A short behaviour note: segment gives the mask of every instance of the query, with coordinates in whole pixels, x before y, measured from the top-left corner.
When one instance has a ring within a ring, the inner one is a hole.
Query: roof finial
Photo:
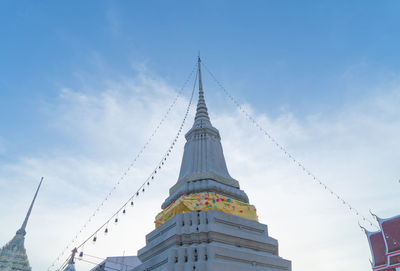
[[[358,220],[358,224],[361,229],[362,231],[363,229],[363,232],[367,234],[367,231],[365,227],[361,226],[360,222]]]
[[[17,233],[22,233],[24,236],[26,233],[26,228],[31,212],[35,201],[40,188],[43,180],[43,177],[42,177],[35,194],[30,206],[23,223],[21,227],[18,231]]]
[[[78,251],[77,248],[74,248],[72,251],[72,252],[69,263],[72,264],[74,264],[75,263],[74,258],[75,260],[75,256]]]
[[[372,217],[374,217],[379,223],[380,218],[375,214],[370,210],[372,209],[369,209],[369,211]]]
[[[62,270],[65,271],[76,271],[74,264],[75,264],[74,258],[75,260],[75,255],[77,252],[78,251],[77,248],[73,248],[71,256],[68,262],[68,264],[65,269]]]

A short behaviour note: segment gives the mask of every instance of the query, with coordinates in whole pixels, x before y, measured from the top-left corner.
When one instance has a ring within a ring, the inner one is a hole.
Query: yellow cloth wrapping
[[[175,216],[176,214],[189,212],[200,211],[205,211],[213,209],[219,211],[230,214],[240,217],[252,220],[259,221],[256,212],[256,208],[252,205],[236,200],[230,198],[216,193],[204,193],[192,194],[182,196],[172,203],[165,209],[157,215],[155,220],[156,228]]]

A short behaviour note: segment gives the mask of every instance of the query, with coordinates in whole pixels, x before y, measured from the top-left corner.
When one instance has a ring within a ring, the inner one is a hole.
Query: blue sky
[[[67,3],[44,1],[40,3],[3,1],[1,11],[1,43],[0,62],[2,98],[2,122],[9,122],[7,116],[11,113],[18,121],[12,121],[14,127],[13,132],[37,122],[39,113],[34,109],[37,99],[51,99],[56,96],[55,85],[63,83],[73,86],[80,83],[74,75],[76,71],[132,74],[131,61],[145,62],[156,73],[167,78],[172,84],[178,84],[199,49],[204,58],[219,76],[248,101],[258,108],[275,114],[283,104],[300,113],[309,112],[318,106],[317,110],[328,110],[333,106],[342,104],[348,99],[366,95],[366,89],[349,90],[349,85],[354,84],[372,85],[384,82],[400,69],[398,49],[400,44],[397,36],[399,3],[395,1],[386,1],[378,4],[374,1],[291,1],[254,1],[246,4],[240,1],[206,1],[198,4],[182,1],[131,1],[127,3],[112,1],[71,1]],[[108,63],[103,70],[97,61]],[[29,131],[34,132],[38,127],[34,124]],[[13,127],[9,127],[2,133],[8,133]],[[343,75],[350,70],[350,78]],[[244,88],[252,90],[239,92]]]
[[[107,178],[115,178],[129,162],[131,152],[139,148],[154,123],[162,117],[164,99],[171,99],[192,68],[199,50],[204,61],[226,88],[290,148],[330,181],[333,186],[368,212],[371,196],[377,201],[373,205],[388,216],[396,214],[394,189],[400,189],[395,185],[400,175],[396,161],[400,147],[397,139],[400,115],[399,108],[400,39],[398,34],[400,1],[181,1],[77,1],[59,2],[3,1],[0,6],[0,161],[2,168],[0,183],[4,189],[3,196],[7,202],[28,198],[35,185],[34,172],[37,178],[46,173],[57,181],[44,192],[43,201],[51,205],[58,196],[73,201],[73,196],[55,192],[60,186],[80,194],[83,198],[75,203],[100,202],[102,192],[108,188]],[[223,149],[233,157],[231,163],[240,165],[236,142],[250,137],[249,148],[258,146],[265,139],[246,135],[245,131],[257,133],[239,121],[235,122],[229,117],[237,113],[208,75],[204,72],[207,101],[223,135],[232,129],[223,120],[238,126],[240,138],[228,134]],[[149,156],[143,160],[143,168],[151,167],[158,151],[165,148],[161,137]],[[368,186],[359,193],[352,193],[346,182],[336,181],[338,168],[343,179],[358,178],[353,187]],[[255,162],[262,157],[268,161],[275,155],[248,158],[249,170],[259,170],[260,177],[266,168]],[[364,248],[358,265],[368,268],[368,250],[361,235],[357,249]],[[287,171],[282,162],[272,162],[271,177],[278,178],[280,170]],[[17,218],[6,225],[10,228],[0,240],[5,242],[14,231]],[[37,269],[44,268],[49,259],[40,258],[32,264]],[[70,220],[74,217],[65,204],[56,203]],[[174,128],[182,112],[178,111],[168,124]],[[76,223],[83,221],[93,206],[89,204]],[[20,191],[17,185],[23,180],[31,183]],[[280,239],[291,240],[284,232],[275,231]],[[15,213],[25,209],[23,203],[12,208]],[[378,195],[374,194],[384,180],[387,184]],[[51,215],[54,209],[42,207],[42,213]],[[287,257],[296,261],[290,249],[284,251]],[[178,150],[175,171],[179,169],[180,154]],[[154,207],[162,203],[155,193]],[[283,218],[277,214],[268,218],[275,221]],[[308,263],[298,261],[300,271]],[[311,197],[307,210],[313,214]],[[94,193],[81,192],[90,186]],[[357,224],[353,217],[344,223]],[[153,108],[151,115],[141,109]],[[388,199],[391,204],[384,205],[381,199]],[[332,202],[331,210],[341,209]],[[302,178],[294,174],[284,173],[293,178]],[[254,191],[254,200],[262,202]],[[130,108],[131,102],[141,108]],[[178,172],[170,172],[172,180]],[[345,162],[349,155],[355,160]],[[5,189],[10,183],[17,187]],[[72,173],[81,164],[82,169]],[[96,185],[95,178],[103,180]],[[112,204],[119,205],[117,198]]]

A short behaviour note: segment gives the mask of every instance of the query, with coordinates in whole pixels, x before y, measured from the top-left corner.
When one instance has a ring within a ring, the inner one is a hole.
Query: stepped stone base
[[[230,271],[260,270],[265,271],[280,271],[284,270],[291,271],[291,262],[278,256],[278,241],[268,236],[267,226],[258,222],[238,217],[213,210],[179,214],[146,236],[146,246],[137,252],[142,264],[130,271],[192,271],[196,270],[205,271],[214,271],[226,269]]]

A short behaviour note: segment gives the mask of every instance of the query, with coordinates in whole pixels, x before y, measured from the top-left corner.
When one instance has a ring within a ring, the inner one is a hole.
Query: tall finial
[[[199,84],[199,92],[204,94],[203,91],[202,81],[201,72],[201,62],[200,53],[199,51],[198,60],[198,68]]]
[[[43,177],[42,177],[38,186],[35,194],[30,206],[23,223],[21,227],[18,231],[17,233],[22,233],[24,236],[26,233],[26,228],[31,212],[35,201],[40,188],[43,180]]]
[[[198,127],[202,127],[205,125],[211,125],[208,113],[208,110],[205,101],[203,87],[202,83],[201,64],[201,59],[199,54],[198,59],[198,70],[199,90],[199,96],[196,113],[194,126]]]

